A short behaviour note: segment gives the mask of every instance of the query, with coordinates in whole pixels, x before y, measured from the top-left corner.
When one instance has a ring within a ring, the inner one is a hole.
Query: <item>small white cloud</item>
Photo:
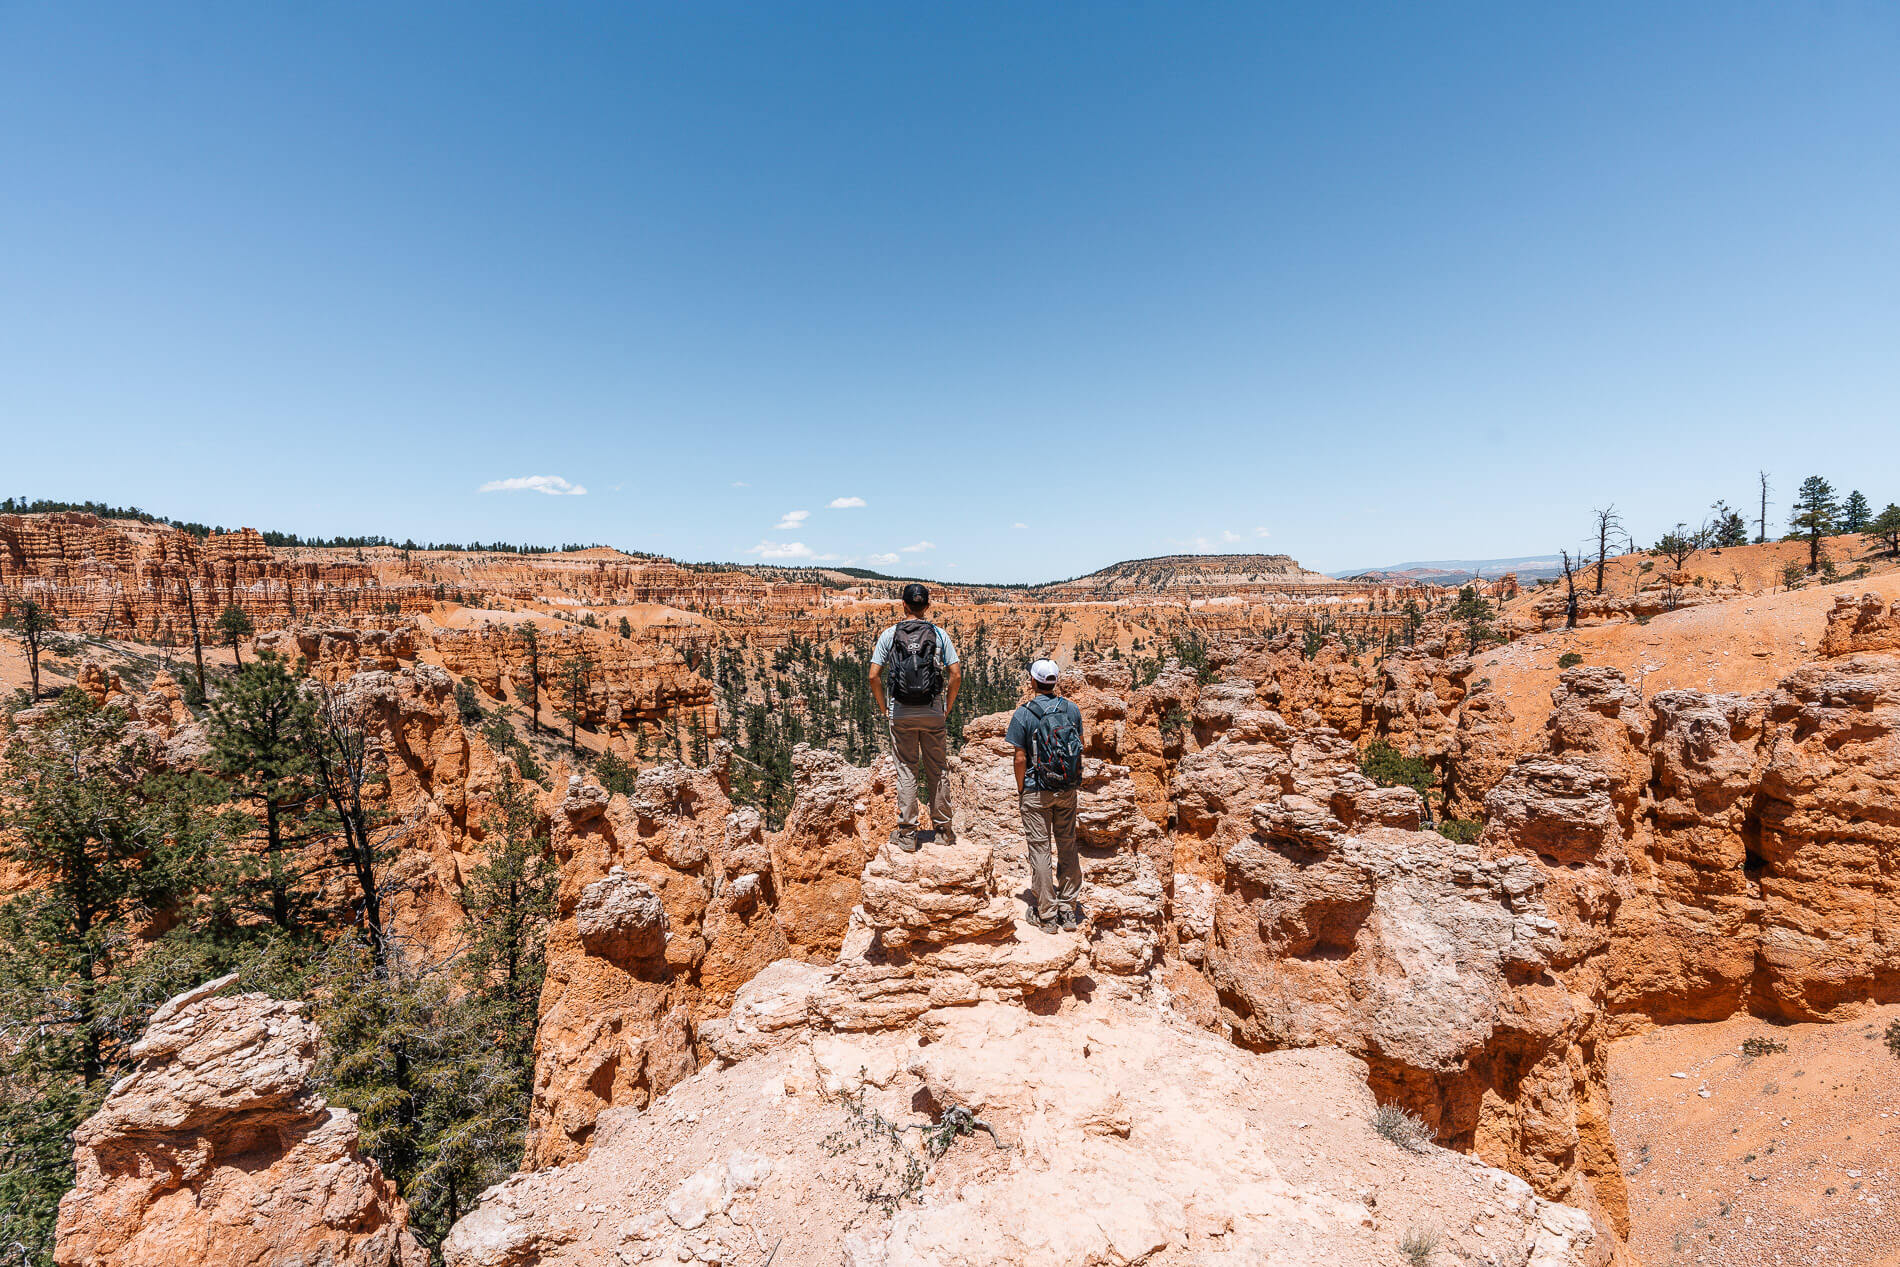
[[[1026,523],[1020,522],[1016,522],[1011,525],[1013,529],[1026,529]]]
[[[1236,543],[1243,539],[1240,535],[1230,530],[1223,530],[1221,534],[1221,540],[1225,543]]]
[[[828,509],[836,509],[864,508],[867,504],[863,498],[854,496],[834,498],[828,505]]]
[[[773,530],[777,531],[798,530],[802,524],[809,516],[809,512],[804,510],[796,510],[786,512],[779,523],[775,525]]]
[[[745,481],[733,481],[730,487],[739,488],[749,488],[750,484]]]
[[[813,555],[813,559],[817,561],[837,561],[840,557],[838,554],[830,552]]]
[[[1271,534],[1268,528],[1261,526],[1254,529],[1255,537],[1264,538],[1270,537]]]
[[[936,549],[935,544],[928,541],[921,541],[899,548],[900,553],[917,553]]]
[[[492,480],[484,483],[478,491],[482,493],[524,491],[532,491],[548,495],[584,495],[588,492],[584,486],[573,484],[559,476],[536,475]]]
[[[878,566],[890,566],[899,562],[899,556],[895,553],[876,553],[868,556],[866,560],[870,564]]]
[[[800,559],[808,559],[813,557],[813,551],[802,542],[791,542],[777,543],[762,541],[745,552],[759,556],[763,560]]]

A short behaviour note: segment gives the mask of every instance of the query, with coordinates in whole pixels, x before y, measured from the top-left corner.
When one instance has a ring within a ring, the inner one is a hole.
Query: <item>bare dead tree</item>
[[[1758,530],[1757,543],[1765,543],[1768,539],[1766,535],[1766,511],[1768,504],[1770,488],[1770,482],[1767,474],[1764,470],[1759,472],[1760,516],[1758,522]]]
[[[1594,592],[1600,594],[1604,592],[1606,563],[1610,546],[1617,533],[1626,531],[1613,503],[1607,507],[1594,510],[1597,545],[1595,555],[1595,577]]]
[[[336,818],[343,840],[343,861],[358,885],[360,906],[359,919],[379,968],[387,952],[382,901],[389,887],[381,865],[408,826],[386,822],[384,813],[365,802],[365,788],[383,779],[380,755],[372,741],[363,707],[336,689],[317,685],[316,737],[311,752],[318,780]]]
[[[196,675],[200,699],[205,698],[207,693],[199,622],[197,617],[191,581],[188,575],[181,584],[187,608],[192,635],[192,642],[196,666]]]
[[[1566,629],[1577,628],[1578,606],[1576,583],[1576,573],[1581,560],[1573,557],[1568,549],[1560,550],[1563,572],[1567,588],[1566,613]]]

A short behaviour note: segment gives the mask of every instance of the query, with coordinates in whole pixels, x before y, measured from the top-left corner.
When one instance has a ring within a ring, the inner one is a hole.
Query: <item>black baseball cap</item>
[[[927,587],[919,583],[910,583],[905,586],[902,592],[902,601],[909,607],[923,607],[928,605],[930,601],[930,595]]]

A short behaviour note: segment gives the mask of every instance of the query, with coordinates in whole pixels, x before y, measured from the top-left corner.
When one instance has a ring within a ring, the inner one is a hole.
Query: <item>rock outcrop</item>
[[[831,966],[781,959],[740,989],[728,1018],[701,1027],[718,1058],[643,1112],[602,1111],[588,1157],[570,1167],[517,1176],[489,1191],[443,1245],[450,1267],[667,1261],[741,1262],[765,1252],[781,1264],[1059,1264],[1208,1262],[1385,1263],[1403,1236],[1439,1241],[1467,1260],[1573,1265],[1609,1263],[1615,1246],[1582,1211],[1540,1200],[1522,1180],[1455,1153],[1379,1138],[1364,1064],[1334,1049],[1252,1056],[1137,999],[1096,996],[1081,934],[1047,934],[1021,920],[1015,900],[1000,893],[991,847],[967,836],[908,855],[884,845],[867,865],[843,950]]]
[[[1183,760],[1177,776],[1176,893],[1198,879],[1213,893],[1211,929],[1180,928],[1181,943],[1198,942],[1205,976],[1219,999],[1219,1021],[1240,1044],[1258,1050],[1326,1045],[1367,1060],[1376,1093],[1418,1112],[1440,1139],[1528,1178],[1541,1194],[1589,1210],[1608,1232],[1625,1218],[1624,1190],[1607,1127],[1597,1008],[1591,996],[1559,986],[1546,975],[1561,951],[1560,927],[1544,909],[1542,869],[1524,856],[1486,857],[1479,848],[1418,830],[1422,807],[1411,789],[1377,788],[1358,771],[1354,747],[1328,729],[1292,729],[1270,711],[1240,715],[1217,742]]]
[[[1745,696],[1668,690],[1643,703],[1614,670],[1581,667],[1565,672],[1547,728],[1546,754],[1521,758],[1486,798],[1487,847],[1536,857],[1548,881],[1553,914],[1566,930],[1565,960],[1600,990],[1608,1011],[1656,1022],[1715,1020],[1743,1011],[1789,1020],[1827,1018],[1863,1000],[1897,997],[1900,966],[1881,933],[1900,913],[1900,891],[1885,880],[1883,860],[1900,840],[1900,823],[1885,792],[1900,775],[1900,656],[1861,655],[1803,666],[1772,691]]]
[[[1900,600],[1887,607],[1877,593],[1867,593],[1857,599],[1847,595],[1838,595],[1828,616],[1822,649],[1823,656],[1836,657],[1872,652],[1900,652]]]
[[[77,1183],[60,1202],[56,1259],[63,1267],[245,1267],[266,1263],[347,1263],[357,1267],[426,1267],[428,1256],[406,1229],[407,1207],[374,1162],[358,1154],[355,1114],[328,1106],[308,1087],[317,1052],[317,1033],[299,1005],[257,994],[220,997],[231,976],[177,996],[158,1010],[132,1053],[139,1063],[75,1133]]]

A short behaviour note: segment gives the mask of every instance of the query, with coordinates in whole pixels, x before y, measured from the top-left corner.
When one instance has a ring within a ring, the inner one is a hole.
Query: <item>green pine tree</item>
[[[368,936],[355,931],[336,940],[309,976],[322,990],[316,1017],[325,1038],[320,1078],[327,1099],[358,1112],[362,1151],[376,1159],[410,1205],[412,1232],[434,1248],[485,1185],[510,1173],[518,1163],[527,1106],[515,1097],[516,1080],[479,1003],[457,993],[458,974],[447,965],[425,961],[403,943],[372,944]]]
[[[559,715],[570,724],[570,752],[578,752],[577,736],[578,726],[585,718],[588,691],[596,663],[582,650],[564,660],[560,668],[560,680],[564,700]]]
[[[40,695],[40,654],[46,642],[46,636],[57,627],[51,615],[34,601],[23,600],[0,620],[0,627],[15,633],[20,637],[27,656],[31,698],[37,701]]]
[[[516,634],[527,660],[526,686],[528,694],[528,707],[531,733],[539,734],[540,730],[539,713],[540,709],[541,657],[541,642],[537,626],[530,620],[518,625]]]
[[[67,690],[44,719],[7,745],[0,767],[8,795],[0,800],[0,856],[32,881],[0,906],[0,1049],[6,1050],[5,1078],[0,1083],[0,1242],[12,1263],[50,1264],[57,1199],[73,1182],[70,1133],[131,1063],[129,1052],[153,1006],[195,979],[201,967],[183,944],[184,927],[148,942],[154,912],[171,913],[216,870],[216,817],[204,812],[213,794],[205,781],[160,771],[145,744],[128,736],[123,710],[96,705],[80,691]]]
[[[1839,527],[1843,533],[1862,533],[1867,531],[1873,517],[1868,500],[1858,489],[1851,491],[1842,506]]]
[[[1867,531],[1884,543],[1886,553],[1900,555],[1900,506],[1890,502],[1869,524]]]
[[[315,756],[319,741],[314,703],[278,657],[267,654],[240,669],[211,707],[209,733],[214,768],[231,781],[232,796],[253,805],[261,822],[261,857],[235,856],[232,895],[241,909],[267,918],[283,932],[294,935],[313,927],[318,878],[327,861],[312,856],[311,841],[329,836],[322,790],[316,775]]]
[[[1808,571],[1812,573],[1819,570],[1821,539],[1836,532],[1839,507],[1832,484],[1820,475],[1811,475],[1802,481],[1792,508],[1789,522],[1796,535],[1808,540],[1810,553]]]
[[[237,666],[242,667],[240,644],[243,639],[254,635],[254,625],[250,617],[236,604],[230,604],[221,612],[215,626],[222,639],[231,646]]]

